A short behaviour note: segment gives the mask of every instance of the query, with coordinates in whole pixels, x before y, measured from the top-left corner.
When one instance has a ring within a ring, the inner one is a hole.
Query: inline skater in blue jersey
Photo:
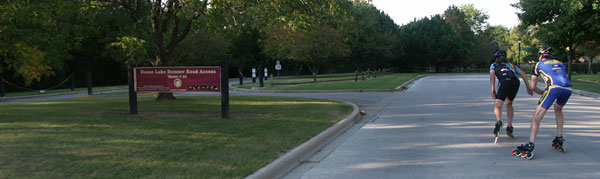
[[[500,50],[493,55],[496,61],[490,67],[490,81],[492,93],[492,99],[495,99],[494,112],[496,119],[495,127],[493,133],[495,136],[495,144],[503,126],[501,118],[503,105],[505,103],[507,111],[507,118],[508,122],[507,124],[506,133],[510,138],[514,138],[513,134],[513,128],[512,124],[514,115],[513,102],[517,94],[520,84],[518,76],[519,73],[523,78],[529,95],[533,94],[532,90],[529,87],[528,79],[525,73],[516,66],[508,62],[506,56],[506,51]],[[496,88],[495,81],[496,77],[499,81],[498,84],[498,88]]]
[[[543,47],[539,49],[540,60],[536,65],[532,74],[531,85],[533,91],[542,95],[537,107],[530,126],[530,136],[529,143],[520,146],[512,152],[514,155],[529,159],[533,157],[534,142],[535,142],[540,123],[544,116],[550,106],[554,105],[554,109],[557,127],[557,134],[551,146],[561,152],[566,152],[566,151],[563,145],[564,139],[562,138],[563,126],[565,119],[562,110],[564,105],[566,104],[572,93],[572,85],[568,78],[565,65],[552,57],[553,51],[552,47]],[[541,76],[543,78],[546,84],[546,89],[543,91],[536,87],[537,78]]]

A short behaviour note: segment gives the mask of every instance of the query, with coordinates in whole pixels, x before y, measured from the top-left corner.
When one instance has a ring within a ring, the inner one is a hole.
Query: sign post
[[[92,74],[91,72],[87,72],[86,75],[87,87],[88,91],[88,95],[92,95],[93,94],[92,87]]]
[[[229,119],[229,90],[228,69],[228,56],[227,54],[223,54],[221,60],[221,113],[222,119]]]
[[[135,90],[135,71],[133,65],[129,64],[128,67],[128,74],[129,92],[129,98],[130,114],[137,114],[137,93]]]
[[[5,91],[4,80],[2,76],[0,76],[0,97],[4,97],[6,96]]]
[[[259,80],[259,85],[261,88],[264,87],[264,78],[262,77],[262,73],[259,72],[259,78],[258,76]],[[260,69],[258,70],[263,69],[263,66],[261,65],[260,64],[258,69]]]
[[[74,91],[75,89],[75,84],[74,73],[73,71],[70,75],[71,87],[71,91]]]
[[[279,60],[276,61],[275,70],[277,70],[277,76],[280,76],[281,65]]]

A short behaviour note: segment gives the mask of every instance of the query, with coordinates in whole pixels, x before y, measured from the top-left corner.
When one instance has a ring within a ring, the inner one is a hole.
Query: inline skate
[[[533,152],[535,145],[531,142],[530,142],[526,144],[521,144],[523,145],[516,147],[518,148],[512,151],[512,155],[519,157],[525,158],[528,159],[532,159],[534,154]]]
[[[566,153],[566,150],[563,144],[564,144],[564,139],[561,137],[557,137],[559,136],[555,137],[553,141],[552,142],[552,148],[555,149],[560,152]]]
[[[513,139],[515,138],[513,134],[513,132],[514,128],[511,126],[506,128],[506,133],[509,138]]]
[[[502,121],[497,121],[495,125],[495,127],[493,133],[495,137],[494,144],[496,144],[498,140],[499,135],[503,126]]]

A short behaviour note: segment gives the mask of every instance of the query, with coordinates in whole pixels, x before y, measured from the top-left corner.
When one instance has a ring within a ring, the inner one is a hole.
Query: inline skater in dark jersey
[[[567,76],[565,65],[558,60],[552,58],[553,50],[551,47],[543,47],[539,49],[540,60],[536,65],[532,74],[531,85],[532,89],[537,93],[542,95],[537,107],[530,126],[530,136],[529,143],[520,146],[512,152],[514,155],[529,159],[533,157],[534,142],[535,142],[540,123],[544,116],[550,106],[554,105],[554,110],[556,118],[557,134],[551,146],[561,152],[566,152],[563,143],[564,141],[562,136],[564,120],[565,120],[562,110],[564,105],[566,104],[572,93],[572,85]],[[546,89],[543,91],[536,87],[537,79],[540,75],[543,78],[546,84]]]
[[[528,79],[525,73],[514,65],[508,62],[506,56],[506,51],[500,50],[493,55],[496,61],[490,67],[490,81],[492,93],[492,99],[495,99],[494,112],[496,118],[496,122],[493,133],[495,136],[495,143],[497,142],[498,136],[503,126],[501,118],[503,105],[505,103],[506,105],[508,122],[506,132],[509,137],[514,138],[513,134],[513,128],[512,123],[514,114],[513,103],[520,85],[520,81],[517,74],[522,76],[526,86],[528,94],[532,95],[533,93],[529,87]],[[499,81],[498,84],[498,88],[496,88],[495,81],[496,77]]]

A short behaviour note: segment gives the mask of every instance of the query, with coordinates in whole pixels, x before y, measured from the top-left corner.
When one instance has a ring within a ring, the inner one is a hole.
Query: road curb
[[[352,113],[342,120],[324,131],[275,160],[252,174],[246,177],[246,179],[261,179],[280,178],[320,150],[344,131],[351,127],[359,117],[359,107],[355,104],[350,102],[344,101],[347,104],[351,105],[353,109]]]
[[[589,97],[595,99],[600,99],[600,94],[586,91],[581,90],[573,89],[573,93],[576,94],[578,94],[582,96]]]

